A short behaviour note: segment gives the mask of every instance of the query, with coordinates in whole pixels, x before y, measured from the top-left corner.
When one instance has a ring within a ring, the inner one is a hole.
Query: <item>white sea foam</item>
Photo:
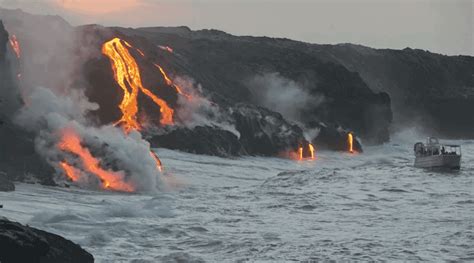
[[[17,183],[17,192],[0,194],[0,199],[4,207],[0,212],[2,216],[62,235],[82,245],[93,254],[99,262],[141,260],[145,261],[182,260],[228,261],[249,260],[281,261],[298,260],[397,260],[406,261],[473,260],[472,243],[474,188],[473,181],[474,161],[474,144],[469,141],[465,142],[462,170],[457,173],[440,173],[415,169],[412,165],[412,141],[424,140],[412,135],[398,138],[386,145],[366,148],[364,154],[352,155],[346,153],[318,152],[316,161],[300,162],[274,158],[251,157],[232,159],[195,155],[161,149],[157,150],[166,168],[165,173],[179,183],[167,191],[154,194],[124,194],[69,188],[57,188]]]

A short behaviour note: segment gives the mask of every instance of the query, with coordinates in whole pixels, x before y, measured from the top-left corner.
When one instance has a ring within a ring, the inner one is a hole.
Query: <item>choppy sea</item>
[[[97,262],[234,262],[335,260],[344,261],[474,261],[474,141],[454,141],[463,145],[462,169],[457,172],[433,171],[414,168],[413,144],[418,138],[401,134],[385,145],[365,147],[364,154],[354,154],[318,151],[315,161],[295,161],[276,158],[248,157],[229,159],[191,154],[163,149],[156,149],[165,166],[165,173],[162,177],[164,188],[156,193],[127,194],[96,191],[78,188],[49,187],[31,184],[17,184],[15,193],[0,193],[0,216],[61,235],[79,244],[94,255]]]

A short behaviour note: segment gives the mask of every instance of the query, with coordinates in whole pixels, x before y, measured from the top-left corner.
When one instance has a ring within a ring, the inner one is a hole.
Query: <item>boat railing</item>
[[[457,155],[461,156],[462,152],[461,151],[461,147],[458,145],[444,145],[437,143],[439,144],[424,145],[421,143],[417,143],[415,146],[415,155],[418,156],[425,156],[446,155]]]

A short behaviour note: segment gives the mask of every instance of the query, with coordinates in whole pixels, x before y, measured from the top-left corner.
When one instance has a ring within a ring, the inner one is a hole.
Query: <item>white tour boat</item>
[[[429,137],[427,140],[426,144],[419,142],[414,145],[415,159],[414,166],[422,168],[435,168],[460,169],[461,155],[461,145],[440,144],[437,138]]]

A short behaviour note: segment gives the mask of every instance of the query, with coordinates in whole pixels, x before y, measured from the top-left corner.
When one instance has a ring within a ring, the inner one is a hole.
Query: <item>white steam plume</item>
[[[93,156],[101,161],[107,167],[101,167],[105,170],[112,170],[125,176],[125,182],[132,184],[137,191],[155,191],[160,186],[159,173],[149,151],[150,147],[149,143],[142,139],[141,134],[137,132],[132,132],[127,136],[118,128],[110,125],[99,127],[90,126],[84,117],[87,111],[96,109],[97,105],[88,102],[83,94],[77,92],[71,94],[67,97],[61,97],[54,94],[51,90],[44,88],[38,88],[32,91],[29,105],[21,109],[16,117],[16,122],[26,129],[36,133],[35,144],[36,149],[52,166],[57,168],[58,172],[63,173],[57,164],[62,160],[67,160],[71,163],[77,163],[77,160],[72,160],[70,155],[60,150],[57,146],[61,136],[60,131],[64,129],[72,129],[81,137],[81,143],[102,153],[98,156]],[[88,186],[95,177],[84,172],[90,180],[81,181]]]
[[[248,86],[254,95],[254,99],[255,103],[280,113],[287,119],[298,122],[301,120],[301,112],[310,106],[313,108],[319,106],[324,101],[324,97],[322,95],[317,97],[312,95],[302,87],[302,85],[292,80],[286,78],[277,73],[266,73],[264,74],[256,75],[247,82]]]
[[[211,126],[218,127],[224,130],[226,130],[234,134],[238,137],[240,137],[240,133],[236,129],[234,124],[229,120],[228,116],[222,113],[222,109],[220,109],[218,105],[201,95],[202,93],[202,88],[200,84],[196,84],[192,78],[179,76],[174,79],[174,83],[180,87],[185,95],[179,97],[177,115],[185,127],[192,128],[199,126]]]

